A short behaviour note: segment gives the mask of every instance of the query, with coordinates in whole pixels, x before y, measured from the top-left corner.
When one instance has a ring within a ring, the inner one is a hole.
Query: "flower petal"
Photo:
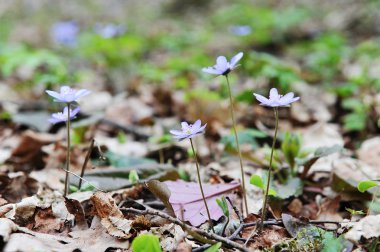
[[[63,122],[64,120],[56,118],[49,118],[48,120],[49,122],[54,124],[59,122]]]
[[[75,95],[75,100],[79,98],[87,95],[91,93],[91,91],[84,89],[80,89],[82,90],[77,91]]]
[[[182,129],[187,129],[189,126],[187,122],[183,121],[182,123],[181,121],[181,125]]]
[[[223,72],[223,71],[210,67],[206,67],[208,68],[202,68],[202,71],[206,73],[213,74],[221,75]]]
[[[201,124],[201,120],[199,119],[196,121],[195,121],[192,127],[194,130],[198,130],[200,128]]]
[[[206,128],[207,124],[206,122],[206,124],[199,128],[198,131],[202,133],[203,133],[205,128]]]
[[[279,96],[278,92],[276,88],[271,88],[269,96],[269,100],[277,100]]]
[[[263,104],[269,104],[270,102],[267,98],[259,94],[254,93],[253,96],[254,94],[255,98]]]
[[[56,99],[58,100],[56,101],[62,101],[62,96],[58,93],[54,91],[48,90],[46,90],[46,93]]]
[[[233,68],[234,68],[237,62],[240,61],[240,60],[243,56],[243,52],[240,52],[231,58],[230,67]]]
[[[216,63],[216,68],[219,70],[224,70],[222,69],[226,70],[228,67],[228,62],[225,56],[220,56],[218,57],[217,57],[216,61],[217,65]]]
[[[181,135],[183,134],[183,131],[179,130],[170,130],[169,132],[174,135],[178,135],[176,136]]]
[[[71,119],[77,115],[80,110],[80,107],[79,106],[75,108],[75,109],[71,111],[70,116]]]

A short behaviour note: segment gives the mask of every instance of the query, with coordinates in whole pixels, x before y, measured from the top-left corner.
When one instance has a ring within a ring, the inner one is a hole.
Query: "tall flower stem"
[[[215,233],[211,218],[211,217],[207,203],[205,197],[202,185],[200,174],[199,162],[198,161],[197,154],[196,152],[191,138],[189,138],[191,145],[193,153],[195,160],[197,171],[198,180],[202,196],[204,202],[208,217],[210,226],[212,229],[214,233]]]
[[[263,228],[264,220],[265,220],[266,210],[267,201],[269,188],[270,186],[270,181],[272,169],[272,165],[273,159],[274,150],[276,142],[277,135],[278,129],[278,120],[279,122],[278,115],[278,108],[276,107],[274,107],[274,113],[276,122],[275,123],[275,132],[272,144],[269,167],[267,181],[265,193],[265,197],[264,197],[262,209],[261,220],[259,230],[260,232]]]
[[[229,93],[230,103],[230,109],[233,126],[234,133],[235,137],[235,140],[239,157],[241,173],[242,182],[242,186],[243,196],[246,213],[248,216],[248,206],[246,193],[245,184],[244,172],[243,165],[242,156],[239,144],[237,132],[236,127],[236,123],[234,114],[233,101],[230,85],[228,75],[225,75],[227,82],[228,89]]]
[[[69,102],[67,105],[68,110],[67,108],[67,120],[67,144],[66,163],[66,171],[65,181],[64,196],[66,197],[68,193],[69,185],[69,180],[70,162],[70,150],[71,146],[70,135],[70,113],[71,105]]]

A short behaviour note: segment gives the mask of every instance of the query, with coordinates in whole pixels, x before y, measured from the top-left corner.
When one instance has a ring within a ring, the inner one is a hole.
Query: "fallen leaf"
[[[6,218],[0,218],[0,235],[3,239],[2,238],[3,242],[7,242],[9,240],[10,234],[17,230],[17,228],[15,224],[10,220]]]
[[[350,230],[345,234],[345,238],[353,242],[358,243],[362,238],[363,237],[366,239],[380,237],[380,215],[370,215],[372,216],[367,216],[362,219],[358,222],[354,224],[353,228]]]
[[[44,168],[45,164],[43,158],[44,154],[41,148],[45,145],[52,143],[60,139],[55,135],[43,133],[38,133],[28,130],[21,135],[21,139],[19,144],[13,151],[11,157],[7,161],[7,163],[12,164],[16,171],[31,171],[36,169],[39,170]],[[43,123],[47,124],[46,122]]]
[[[133,221],[125,219],[122,213],[116,205],[115,201],[109,194],[98,191],[91,198],[94,207],[94,211],[96,215],[101,219],[100,221],[103,227],[105,227],[108,233],[116,238],[120,238],[127,239],[131,237],[133,233],[130,233],[131,225]]]
[[[198,183],[190,182],[186,182],[182,180],[178,180],[176,181],[166,181],[165,183],[168,187],[171,193],[169,201],[173,207],[176,217],[185,221],[189,221],[193,226],[198,226],[208,220],[207,212],[206,210]],[[215,199],[222,196],[222,195],[240,187],[240,183],[234,182],[235,183],[213,185],[207,184],[203,184],[203,189],[212,220],[217,220],[223,215],[223,212],[217,204]]]
[[[360,160],[361,160],[374,167],[379,167],[380,165],[380,137],[376,137],[367,140],[362,143],[361,146],[357,151],[359,161]]]

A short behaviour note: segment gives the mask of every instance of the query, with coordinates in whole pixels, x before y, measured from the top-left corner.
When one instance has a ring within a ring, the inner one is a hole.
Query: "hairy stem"
[[[191,138],[189,138],[191,145],[195,161],[197,170],[198,181],[199,183],[202,196],[204,202],[208,217],[210,226],[212,229],[214,233],[215,233],[212,222],[211,217],[207,203],[205,197],[202,185],[202,183],[200,175],[200,170],[198,161],[197,154],[194,147],[193,142]]]
[[[239,144],[237,132],[236,127],[236,123],[234,114],[233,101],[230,85],[228,77],[228,75],[224,76],[226,77],[229,94],[230,102],[230,111],[232,120],[235,139],[236,144],[239,157],[241,173],[242,183],[242,188],[244,204],[246,212],[247,216],[248,214],[248,206],[246,193],[245,184],[244,172],[243,165],[242,156]]]
[[[278,120],[279,122],[278,115],[278,108],[276,107],[274,107],[274,113],[276,122],[275,125],[275,132],[272,144],[269,167],[267,181],[265,193],[265,197],[264,197],[262,209],[261,220],[259,230],[259,232],[262,231],[264,223],[266,212],[266,210],[268,195],[270,185],[270,181],[272,169],[273,155],[276,142],[277,135],[278,129]]]
[[[69,180],[70,162],[70,150],[71,146],[70,139],[70,114],[71,104],[69,103],[67,103],[67,125],[67,143],[66,168],[65,185],[64,192],[64,196],[66,197],[68,193],[69,185]]]

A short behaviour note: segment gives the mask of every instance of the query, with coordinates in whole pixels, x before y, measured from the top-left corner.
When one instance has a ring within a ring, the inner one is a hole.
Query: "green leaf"
[[[261,177],[258,175],[255,174],[251,176],[250,180],[250,184],[251,184],[260,188],[264,190],[265,188],[264,189],[264,184]],[[270,190],[269,191],[270,193]]]
[[[371,180],[367,180],[365,181],[360,181],[357,187],[359,191],[363,193],[364,192],[373,187],[378,186],[380,185],[376,182]]]
[[[333,252],[342,251],[343,247],[343,246],[338,238],[336,238],[332,232],[326,232],[322,241],[322,247],[323,245],[322,252]]]
[[[136,170],[131,170],[128,177],[130,182],[133,183],[137,183],[139,180],[139,176]]]
[[[277,192],[273,189],[269,189],[268,194],[268,195],[273,196],[277,196]]]
[[[280,199],[286,199],[293,196],[297,197],[298,196],[302,194],[303,190],[303,183],[301,179],[297,177],[293,177],[295,178],[289,178],[285,184],[274,184],[274,186],[273,186],[276,191],[277,192],[276,197]]]
[[[229,216],[229,210],[227,201],[225,197],[223,195],[221,199],[218,199],[217,197],[216,201],[218,205],[222,210],[224,215],[228,218]]]
[[[356,210],[349,208],[345,208],[347,212],[348,211],[350,214],[355,215],[365,215],[365,213],[361,210]]]
[[[205,252],[218,252],[221,247],[222,243],[221,242],[217,242],[219,243],[216,243],[204,251]]]
[[[144,235],[140,235],[133,240],[132,245],[132,251],[135,252],[162,252],[159,241],[158,237],[154,235],[150,234],[142,234]]]

